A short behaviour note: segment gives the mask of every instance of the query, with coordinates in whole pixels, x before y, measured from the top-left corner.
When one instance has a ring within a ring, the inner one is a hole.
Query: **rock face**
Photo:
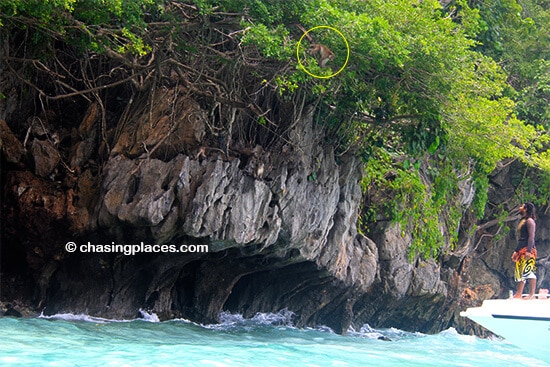
[[[286,307],[296,312],[298,325],[324,321],[323,316],[350,313],[354,292],[365,292],[374,281],[377,270],[377,251],[371,242],[357,235],[355,225],[361,193],[358,185],[361,175],[359,160],[346,156],[338,166],[331,148],[313,145],[311,140],[295,140],[291,142],[293,150],[311,149],[304,160],[292,151],[277,155],[265,152],[256,159],[266,168],[261,175],[251,175],[249,167],[238,157],[225,158],[219,155],[196,159],[182,153],[167,161],[146,157],[128,158],[122,155],[112,155],[105,167],[97,210],[96,233],[103,233],[97,244],[107,243],[130,244],[139,242],[158,245],[208,244],[209,253],[142,254],[131,257],[75,257],[61,265],[52,280],[54,291],[47,292],[46,313],[85,311],[109,317],[134,317],[138,308],[146,308],[164,317],[186,317],[202,322],[216,322],[222,309],[252,314],[258,311],[277,311]],[[316,137],[309,117],[298,124],[295,136]],[[89,279],[87,287],[67,287],[72,279]],[[351,314],[347,319],[336,322],[335,328],[345,331],[351,321]],[[91,267],[96,268],[92,276],[80,272]]]
[[[98,140],[91,132],[97,121],[97,107],[91,105],[81,123],[71,151],[70,167],[78,173],[76,191],[64,192],[47,181],[59,162],[59,152],[33,148],[49,146],[49,134],[31,140],[31,156],[33,173],[9,172],[4,196],[14,207],[7,219],[16,229],[22,214],[31,217],[37,212],[38,200],[46,201],[45,217],[29,223],[28,230],[39,228],[42,223],[51,228],[49,236],[43,237],[45,230],[15,233],[10,255],[18,251],[31,253],[28,265],[34,278],[27,281],[36,285],[35,299],[44,313],[83,312],[107,317],[134,318],[141,307],[150,310],[164,318],[185,317],[202,322],[216,322],[221,311],[225,309],[250,315],[258,311],[277,311],[287,307],[295,312],[297,325],[326,323],[343,332],[352,322],[352,307],[357,293],[365,292],[376,278],[378,253],[373,242],[357,234],[355,225],[361,194],[359,183],[362,173],[359,160],[351,156],[342,157],[338,165],[331,147],[319,144],[323,132],[315,130],[311,115],[297,122],[289,133],[288,145],[277,152],[255,148],[253,154],[225,155],[220,152],[201,156],[191,153],[203,134],[199,110],[192,102],[181,102],[181,124],[170,130],[150,131],[147,144],[136,143],[151,125],[147,119],[138,119],[123,129],[99,177],[89,167],[90,149]],[[140,243],[147,245],[183,246],[208,245],[207,253],[144,253],[132,256],[109,253],[88,253],[80,251],[81,246],[105,250],[107,245],[131,246]],[[4,149],[9,160],[17,160],[18,147],[15,143]],[[67,241],[76,243],[79,250],[73,254],[63,250]],[[161,107],[155,114],[157,128],[166,121]],[[174,153],[174,146],[185,145],[187,153]],[[31,243],[40,240],[48,242],[31,251]],[[8,130],[2,134],[19,142]],[[57,233],[68,221],[71,228]],[[88,219],[84,225],[73,218]],[[162,151],[162,160],[153,155]],[[55,199],[46,199],[50,190]],[[33,197],[26,193],[38,189]]]
[[[97,133],[98,107],[91,103],[78,129],[70,133],[45,128],[34,133],[31,125],[28,145],[24,146],[4,121],[0,120],[2,159],[9,169],[3,173],[2,242],[2,301],[17,304],[25,303],[47,314],[65,312],[84,313],[111,318],[135,318],[141,308],[156,313],[162,319],[182,317],[205,323],[217,322],[221,311],[228,310],[249,317],[258,312],[276,312],[285,308],[294,312],[297,326],[324,324],[341,333],[367,323],[375,327],[392,327],[434,333],[452,326],[466,332],[477,328],[457,316],[460,311],[487,298],[504,294],[512,284],[509,257],[515,245],[515,231],[498,241],[484,243],[482,234],[471,234],[467,215],[464,219],[458,248],[445,254],[440,261],[409,261],[407,254],[412,238],[393,222],[378,221],[367,238],[357,233],[356,223],[362,194],[359,183],[363,173],[359,159],[351,155],[336,157],[331,147],[322,143],[324,135],[307,114],[293,124],[284,145],[272,150],[258,145],[229,151],[224,146],[208,151],[202,145],[209,124],[199,105],[192,100],[176,100],[180,93],[174,88],[157,97],[157,109],[136,114],[137,118],[121,122],[122,129],[111,133],[113,148],[99,168],[102,152],[107,152]],[[549,215],[541,213],[537,242],[540,258],[550,255]],[[495,204],[507,199],[497,191],[510,186],[505,171],[494,177]],[[71,136],[60,143],[70,140],[67,163],[62,162],[56,136]],[[56,173],[62,163],[71,174],[62,182],[56,180]],[[542,261],[540,286],[548,285]],[[65,244],[75,242],[78,251],[67,252]],[[150,251],[130,254],[134,247]],[[118,254],[111,252],[109,246],[120,246]],[[204,252],[187,252],[183,249],[208,249]],[[177,101],[169,112],[166,101]],[[157,252],[163,246],[170,251]]]

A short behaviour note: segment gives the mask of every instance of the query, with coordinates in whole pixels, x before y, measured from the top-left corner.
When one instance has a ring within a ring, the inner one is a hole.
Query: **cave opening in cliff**
[[[295,312],[302,312],[309,313],[312,305],[312,299],[307,295],[321,283],[324,283],[324,276],[313,262],[302,262],[281,268],[260,271],[248,274],[240,278],[233,288],[223,307],[224,311],[241,314],[246,318],[250,318],[259,312],[271,312],[275,313],[285,309]]]
[[[180,271],[178,278],[175,283],[174,288],[178,291],[174,294],[176,295],[173,301],[172,309],[175,310],[182,315],[188,315],[192,314],[193,305],[193,301],[195,297],[196,275],[201,262],[199,261],[192,261],[192,262],[184,266]]]

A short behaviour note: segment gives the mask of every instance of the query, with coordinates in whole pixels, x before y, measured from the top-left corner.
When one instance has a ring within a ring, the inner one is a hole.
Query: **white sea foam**
[[[228,311],[222,311],[220,314],[220,322],[221,324],[232,325],[244,322],[245,318],[240,314],[236,313],[234,314]]]
[[[55,320],[76,321],[82,321],[96,323],[120,322],[133,321],[131,320],[115,320],[92,316],[86,314],[82,314],[62,313],[51,315],[46,315],[42,312],[38,317],[39,318]]]
[[[160,322],[160,320],[156,314],[152,312],[141,309],[139,309],[139,312],[142,320],[150,322]]]
[[[368,324],[364,324],[359,330],[355,330],[351,325],[347,333],[350,336],[358,337],[362,338],[375,339],[397,340],[406,338],[417,337],[422,337],[427,335],[419,332],[410,332],[395,328],[379,329],[373,328]]]
[[[213,360],[209,360],[204,359],[199,361],[202,365],[209,366],[224,367],[228,367],[232,365],[221,362]]]
[[[293,326],[292,318],[294,317],[294,313],[285,308],[276,313],[263,313],[257,312],[252,318],[248,319],[244,318],[242,314],[236,313],[232,313],[228,311],[222,311],[220,314],[220,324],[225,325],[236,325],[245,323],[250,322],[261,325],[280,325]]]
[[[351,326],[348,328],[347,333],[348,335],[358,337],[362,337],[370,339],[377,339],[385,336],[384,335],[380,330],[378,330],[373,328],[369,325],[368,324],[364,324],[358,331],[356,330]]]
[[[293,321],[294,313],[286,308],[281,310],[277,313],[256,313],[252,320],[260,324],[267,325],[280,325],[293,326]]]
[[[154,313],[139,309],[139,312],[141,316],[140,318],[130,319],[112,319],[93,316],[86,314],[61,313],[50,315],[45,315],[42,311],[38,318],[55,320],[76,321],[81,321],[102,324],[106,323],[119,322],[129,322],[141,320],[141,321],[154,322],[160,322],[158,316]]]

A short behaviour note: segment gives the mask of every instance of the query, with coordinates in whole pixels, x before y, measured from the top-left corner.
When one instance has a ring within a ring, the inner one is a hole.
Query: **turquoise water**
[[[254,319],[244,320],[238,315],[223,314],[221,325],[199,325],[183,320],[158,322],[153,315],[148,315],[147,319],[122,322],[75,315],[58,315],[52,318],[21,319],[7,318],[0,319],[0,365],[5,366],[231,366],[421,366],[549,366],[542,361],[528,357],[515,347],[500,339],[491,340],[461,335],[452,329],[433,335],[406,332],[394,329],[374,330],[367,326],[346,336],[337,335],[324,328],[312,329],[298,329],[291,326],[289,312],[282,312],[278,314],[258,314]],[[385,336],[392,341],[379,340],[379,336]]]

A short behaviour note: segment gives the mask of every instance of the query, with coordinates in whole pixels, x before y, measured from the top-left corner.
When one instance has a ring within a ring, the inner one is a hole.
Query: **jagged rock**
[[[111,215],[115,215],[118,220],[134,226],[155,226],[162,222],[170,211],[175,198],[175,186],[178,176],[171,173],[178,161],[173,164],[152,160],[139,162],[137,168],[132,160],[118,164],[123,158],[119,155],[112,160],[113,164],[107,166],[105,171],[106,175],[106,181],[110,181],[110,186],[105,195],[105,207]],[[133,174],[134,167],[139,169]]]
[[[23,314],[19,311],[10,303],[4,304],[0,302],[0,311],[4,314],[1,316],[8,317],[14,317],[18,318],[23,317]]]
[[[179,154],[166,161],[145,157],[131,159],[121,155],[113,155],[105,165],[97,214],[97,228],[106,230],[116,242],[129,239],[124,228],[140,228],[131,238],[159,243],[174,243],[178,238],[201,239],[209,245],[210,255],[174,255],[169,265],[163,256],[149,264],[124,261],[110,271],[115,274],[116,284],[125,284],[123,289],[111,290],[111,295],[93,294],[93,299],[104,300],[110,297],[109,311],[116,305],[117,316],[128,316],[135,313],[136,304],[167,316],[181,315],[205,322],[217,321],[221,309],[235,307],[241,311],[290,307],[301,312],[296,323],[304,325],[316,320],[335,319],[334,328],[344,333],[353,319],[354,292],[367,290],[378,274],[376,245],[366,238],[357,234],[355,224],[361,192],[358,184],[362,176],[358,158],[346,157],[339,166],[331,149],[314,145],[310,139],[318,139],[311,118],[298,127],[310,133],[294,136],[295,149],[310,147],[303,159],[288,159],[282,155],[272,157],[266,152],[257,158],[271,168],[263,177],[251,176],[238,158],[227,161],[212,156],[206,160]],[[110,313],[100,305],[92,306],[93,300],[81,294],[77,301],[75,291],[50,294],[50,312],[63,310],[71,302],[72,308],[83,307],[105,315]],[[140,280],[139,290],[135,280],[122,280],[129,275],[118,272],[119,266],[150,275]],[[82,274],[63,275],[63,283],[68,278],[87,277]],[[266,283],[256,284],[255,279],[271,279]],[[265,289],[264,298],[257,294],[259,288]],[[311,302],[304,303],[304,297],[313,297]],[[58,270],[59,275],[70,270],[66,268]],[[238,294],[240,299],[229,297]],[[254,302],[247,295],[254,296]]]
[[[0,119],[0,149],[2,153],[5,157],[7,162],[12,163],[20,163],[25,153],[24,148],[22,144],[15,136],[9,127],[3,119]]]
[[[447,295],[447,288],[444,282],[442,282],[442,277],[440,273],[441,266],[432,259],[425,261],[419,260],[417,265],[413,270],[413,277],[411,281],[411,286],[409,290],[409,294],[416,296],[434,295],[435,294]]]
[[[122,131],[110,155],[124,154],[135,157],[145,153],[152,158],[167,160],[183,151],[190,152],[199,146],[205,136],[207,116],[194,99],[180,97],[188,92],[181,88],[160,89],[157,94],[152,96],[155,109],[149,109],[134,111],[135,120],[124,121]],[[128,108],[132,108],[135,104],[129,103]],[[137,105],[136,109],[142,108]]]
[[[373,236],[378,246],[379,251],[380,273],[380,277],[384,285],[384,291],[398,299],[404,297],[410,288],[413,277],[413,266],[409,261],[407,256],[409,244],[413,241],[408,233],[403,236],[403,232],[398,224],[392,224],[389,226],[380,225]]]
[[[204,172],[198,181],[193,182],[193,176],[196,180],[198,175],[189,172],[185,173],[185,177],[192,177],[190,186],[198,186],[195,192],[195,196],[183,204],[187,210],[184,215],[184,226],[185,234],[195,237],[209,237],[215,244],[214,250],[220,250],[240,244],[259,243],[269,247],[277,237],[280,226],[277,209],[269,206],[272,194],[268,185],[264,182],[245,175],[238,167],[240,163],[238,159],[228,163],[218,159],[207,163]]]
[[[60,160],[60,156],[58,151],[50,141],[46,140],[40,140],[34,139],[31,144],[30,150],[34,164],[34,171],[36,175],[46,178],[51,174],[58,164]]]
[[[20,224],[22,229],[26,230],[29,234],[36,235],[38,239],[42,237],[47,233],[51,233],[53,224],[63,220],[66,214],[66,196],[64,192],[58,189],[55,185],[48,181],[40,178],[27,171],[12,171],[6,176],[5,193],[5,198],[10,204],[9,208],[5,213],[7,220],[17,222],[18,218],[25,218]]]

